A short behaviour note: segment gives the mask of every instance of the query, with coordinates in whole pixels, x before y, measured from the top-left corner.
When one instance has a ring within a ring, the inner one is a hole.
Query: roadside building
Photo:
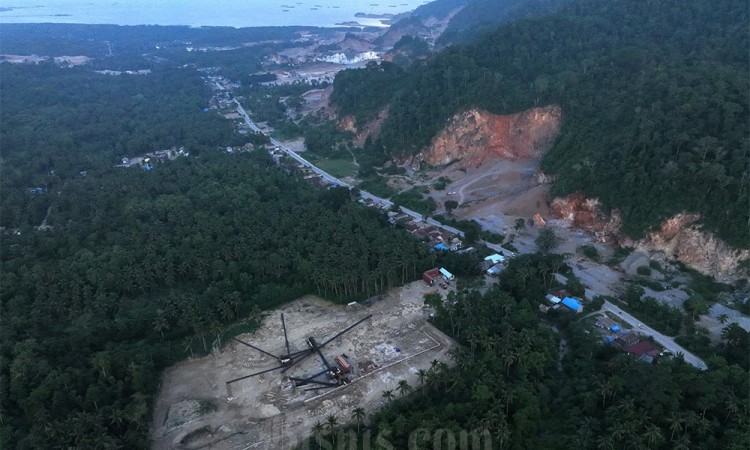
[[[496,253],[488,256],[483,259],[486,261],[491,261],[493,265],[496,264],[503,262],[506,258],[504,256]]]
[[[624,348],[638,343],[640,340],[639,334],[630,332],[632,333],[621,333],[619,338],[614,341],[620,345]]]
[[[455,276],[445,269],[444,268],[440,268],[439,271],[440,273],[446,281],[451,281],[455,279]]]
[[[652,357],[652,358],[658,356],[660,352],[659,348],[654,344],[648,340],[644,340],[632,345],[625,347],[624,350],[629,353],[639,358],[645,355]]]
[[[571,297],[565,297],[562,301],[561,303],[565,306],[577,313],[579,313],[583,311],[583,307],[579,301]]]
[[[422,280],[429,286],[434,286],[437,281],[441,276],[440,269],[434,268],[423,273]]]
[[[545,298],[553,304],[558,304],[563,300],[557,296],[553,294],[547,294]]]
[[[559,273],[554,273],[555,280],[560,284],[562,285],[566,285],[568,282],[568,278],[565,276]]]
[[[503,269],[503,268],[502,264],[496,264],[487,269],[487,274],[492,275],[497,275],[501,273]]]

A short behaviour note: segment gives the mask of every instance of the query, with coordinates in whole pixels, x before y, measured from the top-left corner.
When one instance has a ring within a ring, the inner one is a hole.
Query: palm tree
[[[324,431],[324,427],[321,423],[320,421],[317,421],[313,427],[312,429],[314,437],[319,446],[319,449],[322,448],[322,436]]]
[[[673,415],[672,417],[668,419],[670,423],[671,436],[670,437],[670,442],[674,442],[674,436],[677,431],[682,431],[683,429],[682,425],[683,421],[683,419],[677,415]]]
[[[411,387],[406,380],[400,380],[398,383],[398,389],[400,396],[403,396],[410,392],[411,392],[412,388]]]
[[[740,409],[740,402],[734,393],[730,392],[730,396],[725,403],[727,414],[724,420],[727,421],[732,414],[737,414]]]
[[[110,425],[117,427],[121,426],[125,423],[126,419],[126,414],[122,409],[115,407],[109,412]]]
[[[654,448],[658,446],[663,440],[663,436],[661,430],[658,426],[652,424],[648,427],[644,433],[644,436],[647,440],[649,448]]]
[[[417,373],[418,377],[418,380],[420,384],[420,386],[423,386],[427,377],[427,371],[423,369],[419,369]]]
[[[364,419],[366,414],[364,409],[361,407],[357,407],[353,412],[353,416],[357,424],[357,434],[361,433],[360,432],[360,426]]]
[[[505,443],[508,442],[511,436],[511,431],[505,418],[503,418],[496,430],[494,436],[498,440],[499,444],[499,448],[502,449]]]
[[[597,448],[601,449],[602,450],[614,450],[615,446],[611,436],[605,435],[601,435],[597,440]]]
[[[689,450],[691,447],[691,442],[688,434],[684,434],[680,436],[680,437],[674,444],[673,449],[676,450]]]
[[[337,419],[335,415],[328,415],[326,419],[326,427],[328,428],[329,432],[331,434],[338,424]]]
[[[387,401],[392,401],[395,397],[392,390],[384,390],[382,393],[382,397]]]
[[[723,313],[719,315],[717,319],[722,325],[726,323],[729,319],[728,315]]]

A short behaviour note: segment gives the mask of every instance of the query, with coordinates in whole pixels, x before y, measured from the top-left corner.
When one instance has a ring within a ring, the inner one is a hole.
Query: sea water
[[[375,14],[396,14],[412,10],[429,1],[425,0],[186,0],[0,0],[0,23],[65,23],[88,24],[217,26],[245,27],[297,25],[331,27],[341,23],[356,21],[363,25],[376,26],[383,25],[379,19],[355,17],[356,13]]]

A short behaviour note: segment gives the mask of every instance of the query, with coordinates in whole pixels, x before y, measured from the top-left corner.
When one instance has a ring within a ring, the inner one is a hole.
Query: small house
[[[433,247],[434,250],[439,251],[448,251],[450,250],[449,247],[448,247],[442,243],[439,243]]]
[[[496,264],[487,269],[487,274],[492,275],[497,275],[503,270],[503,266],[500,264]]]
[[[434,268],[423,273],[423,277],[422,278],[425,283],[429,286],[434,286],[436,282],[441,276],[440,269]]]
[[[641,356],[646,355],[653,357],[657,356],[660,352],[659,348],[648,340],[644,340],[632,345],[625,347],[624,350],[629,353],[635,356],[640,358]]]
[[[561,300],[558,296],[551,294],[547,294],[545,298],[553,304],[558,304],[562,301]]]
[[[617,338],[615,342],[619,344],[624,347],[630,346],[636,344],[640,341],[640,336],[636,333],[622,333],[619,338]]]
[[[506,259],[505,258],[504,256],[496,253],[488,256],[483,259],[486,261],[490,261],[494,264],[497,264],[502,262]]]

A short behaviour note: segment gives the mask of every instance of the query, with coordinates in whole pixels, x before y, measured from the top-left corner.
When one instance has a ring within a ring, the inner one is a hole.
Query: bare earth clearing
[[[537,159],[507,160],[488,160],[478,168],[458,169],[453,165],[429,171],[421,184],[432,185],[441,177],[451,178],[452,182],[443,190],[430,192],[429,196],[438,204],[438,212],[444,212],[443,204],[447,200],[456,200],[460,206],[452,212],[456,218],[476,221],[486,230],[513,237],[512,243],[521,253],[536,252],[534,241],[538,235],[538,230],[530,222],[532,216],[538,212],[561,240],[555,252],[576,255],[579,248],[584,245],[591,245],[596,248],[602,261],[608,260],[614,253],[612,246],[598,242],[595,237],[573,227],[569,221],[550,218],[547,203],[549,185],[540,185],[533,179],[539,163]],[[568,261],[576,275],[586,287],[586,298],[592,298],[596,295],[607,295],[620,297],[628,283],[628,279],[635,279],[638,266],[648,266],[651,260],[655,259],[668,269],[670,265],[662,255],[634,252],[618,266],[613,267],[578,255]],[[727,314],[730,322],[734,322],[746,329],[750,329],[750,320],[735,311],[726,309],[702,317],[699,325],[706,327],[714,343],[719,342],[721,330],[726,326],[716,319],[722,311]],[[681,308],[688,297],[682,285],[673,289],[669,283],[664,282],[665,290],[656,292],[644,287],[645,294],[673,307]],[[686,285],[690,277],[681,275],[675,268],[671,268],[672,279]],[[517,218],[524,218],[526,227],[517,232],[514,228]],[[662,281],[664,277],[657,271],[652,271],[652,280]]]
[[[373,317],[327,345],[322,351],[328,360],[344,353],[353,361],[353,383],[333,389],[305,392],[306,387],[295,388],[279,370],[228,385],[225,381],[277,366],[277,360],[233,341],[211,355],[178,363],[165,371],[161,391],[155,403],[152,427],[153,449],[246,449],[291,449],[308,435],[316,422],[324,423],[329,415],[335,415],[340,424],[353,421],[353,410],[361,406],[369,415],[383,405],[383,390],[396,390],[399,380],[405,380],[412,386],[418,386],[417,370],[429,369],[433,359],[449,363],[453,341],[426,322],[422,295],[431,290],[420,280],[402,287],[391,290],[370,306],[356,305],[351,307],[336,305],[313,296],[307,296],[268,313],[257,332],[238,337],[274,354],[283,354],[284,341],[279,314],[284,312],[292,351],[306,349],[305,339],[312,336],[322,342],[370,313]],[[319,372],[323,367],[318,357],[310,356],[289,370],[288,375],[301,377]]]

